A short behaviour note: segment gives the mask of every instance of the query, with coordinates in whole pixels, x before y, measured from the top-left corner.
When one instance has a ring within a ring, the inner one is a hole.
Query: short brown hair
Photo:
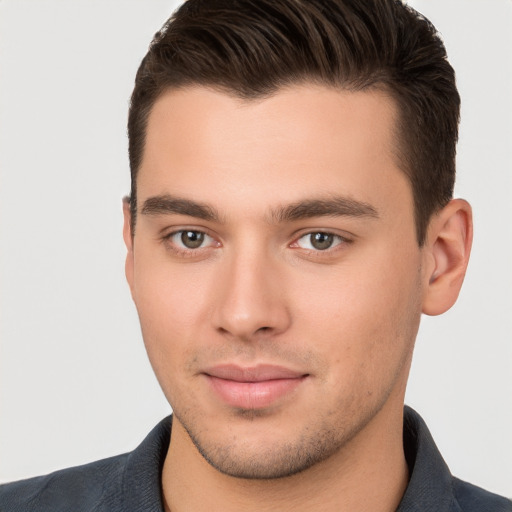
[[[446,204],[452,198],[455,175],[455,157],[460,106],[453,68],[447,61],[445,48],[433,25],[424,17],[398,0],[187,0],[173,15],[156,35],[138,70],[131,100],[128,125],[131,187],[132,234],[137,210],[136,179],[143,156],[148,116],[157,98],[166,90],[191,85],[211,87],[245,99],[259,98],[271,95],[284,86],[304,82],[327,85],[350,91],[380,88],[390,93],[398,106],[397,149],[399,164],[410,180],[415,204],[415,218],[418,242],[422,246],[431,215]]]

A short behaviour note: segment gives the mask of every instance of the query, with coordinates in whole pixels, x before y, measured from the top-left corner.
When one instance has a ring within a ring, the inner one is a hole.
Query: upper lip
[[[258,382],[281,379],[290,379],[301,378],[308,374],[277,365],[262,364],[249,367],[245,367],[233,364],[225,364],[212,367],[204,371],[205,374],[212,377],[240,382]]]

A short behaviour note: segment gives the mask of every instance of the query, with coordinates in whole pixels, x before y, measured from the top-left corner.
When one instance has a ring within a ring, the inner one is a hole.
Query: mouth
[[[282,366],[266,365],[260,365],[252,367],[243,367],[236,365],[221,365],[209,369],[203,372],[217,397],[228,406],[248,410],[261,409],[267,407],[292,394],[296,389],[309,375]]]

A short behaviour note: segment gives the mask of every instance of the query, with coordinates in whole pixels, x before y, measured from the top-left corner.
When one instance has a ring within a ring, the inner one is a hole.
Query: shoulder
[[[512,501],[501,496],[492,493],[474,485],[463,481],[457,478],[453,478],[453,494],[460,508],[464,512],[512,512]]]
[[[160,476],[169,444],[172,421],[170,416],[163,420],[151,431],[137,448],[131,452],[84,465],[62,470],[43,476],[6,484],[0,486],[0,512],[118,512],[139,511],[158,512],[162,511]]]
[[[408,486],[397,512],[418,512],[426,510],[440,512],[512,512],[512,501],[492,493],[454,477],[442,457],[423,419],[411,408],[406,407],[404,413],[404,451],[409,468],[410,478]]]
[[[0,485],[0,512],[7,512],[51,512],[61,512],[72,510],[78,512],[92,510],[113,510],[122,493],[122,477],[129,453],[83,465],[62,470],[47,475]]]

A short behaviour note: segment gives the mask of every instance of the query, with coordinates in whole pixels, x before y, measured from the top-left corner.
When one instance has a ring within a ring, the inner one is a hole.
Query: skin
[[[161,478],[166,507],[174,512],[190,510],[395,510],[407,485],[408,473],[402,446],[402,414],[406,383],[421,313],[440,314],[454,303],[462,283],[471,244],[471,209],[465,201],[455,199],[431,219],[425,246],[417,246],[411,187],[394,158],[396,110],[393,101],[382,92],[343,92],[314,85],[299,85],[281,90],[269,98],[247,101],[200,87],[168,91],[155,103],[149,118],[145,151],[138,178],[138,210],[135,234],[130,233],[130,210],[125,203],[126,274],[139,315],[148,355],[161,386],[174,411],[171,441]],[[275,399],[261,401],[261,390],[250,384],[241,405],[235,406],[216,391],[210,369],[226,364],[256,370],[263,365],[277,365],[301,377]]]

